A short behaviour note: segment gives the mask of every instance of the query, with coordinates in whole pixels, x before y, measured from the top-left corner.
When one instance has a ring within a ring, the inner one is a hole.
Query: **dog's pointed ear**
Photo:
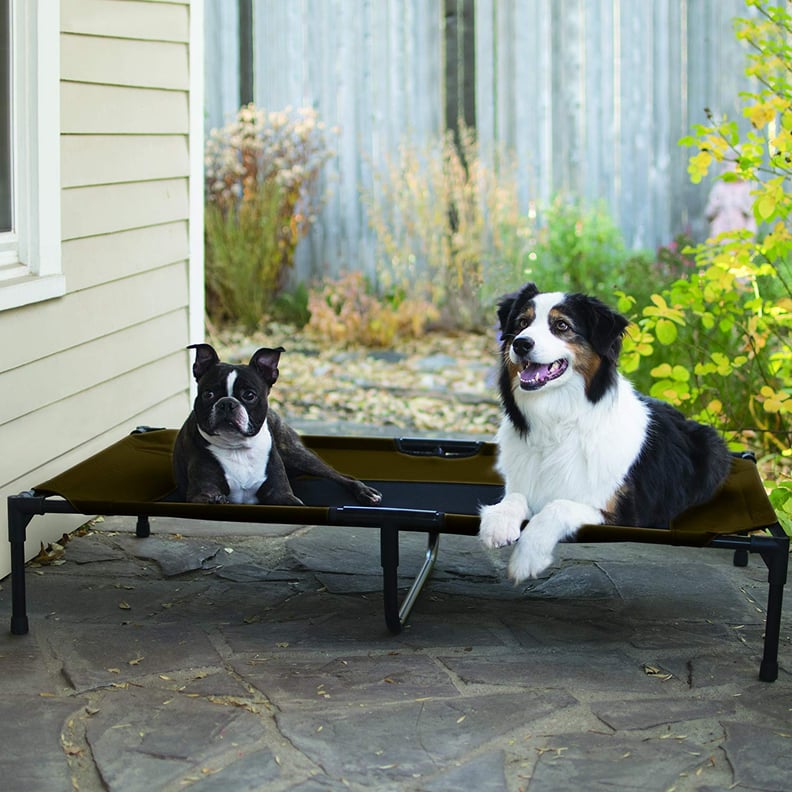
[[[213,366],[220,362],[218,355],[212,346],[208,344],[202,343],[190,345],[186,349],[196,349],[196,357],[192,369],[195,380],[199,381],[204,374]]]
[[[250,359],[249,366],[256,370],[259,374],[270,387],[277,381],[279,374],[278,364],[280,356],[284,349],[282,346],[277,348],[261,348],[256,351]]]
[[[540,292],[534,282],[528,282],[518,291],[502,296],[498,303],[498,316],[501,334],[505,332],[508,326],[508,321],[514,306],[517,301],[526,302],[534,298]]]

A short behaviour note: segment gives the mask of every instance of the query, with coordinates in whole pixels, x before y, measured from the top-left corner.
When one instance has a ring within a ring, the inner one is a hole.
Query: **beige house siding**
[[[143,0],[61,0],[61,256],[67,292],[63,297],[0,312],[0,448],[0,498],[27,489],[122,437],[139,424],[178,426],[189,408],[189,358],[183,347],[199,338],[190,295],[196,295],[201,264],[190,253],[197,250],[196,190],[200,190],[200,158],[190,143],[200,145],[200,93],[190,69],[191,50],[201,33],[191,15],[200,14],[200,2],[149,2]],[[28,556],[80,521],[38,517],[28,528]],[[9,572],[7,543],[0,545],[0,577]],[[1,531],[6,534],[4,508]]]

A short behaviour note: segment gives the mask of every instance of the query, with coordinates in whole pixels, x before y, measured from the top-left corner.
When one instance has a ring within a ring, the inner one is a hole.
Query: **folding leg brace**
[[[774,682],[778,675],[778,655],[784,586],[787,581],[789,553],[789,539],[779,525],[769,527],[773,535],[723,536],[713,539],[708,547],[721,547],[735,550],[735,554],[759,553],[768,569],[768,599],[763,654],[758,675],[763,682]],[[383,569],[383,595],[386,625],[393,634],[400,633],[419,595],[435,564],[438,552],[439,532],[428,533],[428,545],[424,562],[400,608],[398,600],[399,528],[393,525],[381,527],[381,561]]]
[[[380,529],[381,561],[383,569],[383,599],[386,625],[393,634],[399,634],[407,620],[414,605],[425,583],[433,570],[439,550],[439,532],[429,532],[425,559],[409,590],[405,596],[400,607],[398,600],[399,532],[398,527],[384,526]]]

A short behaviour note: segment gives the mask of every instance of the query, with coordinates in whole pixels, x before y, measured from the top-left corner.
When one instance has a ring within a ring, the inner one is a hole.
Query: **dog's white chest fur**
[[[223,468],[229,489],[228,500],[233,503],[255,504],[259,501],[255,495],[266,479],[266,470],[272,448],[272,437],[267,423],[265,422],[258,434],[252,437],[241,437],[227,438],[203,435],[210,443],[209,449]]]
[[[498,467],[505,480],[506,493],[515,492],[524,495],[531,513],[535,514],[556,499],[571,499],[597,509],[603,509],[622,483],[639,453],[645,438],[649,418],[645,405],[638,399],[629,383],[620,376],[615,392],[594,405],[578,397],[574,410],[556,409],[564,403],[556,394],[534,394],[529,412],[530,432],[523,438],[508,419],[504,420],[498,433],[499,458]]]

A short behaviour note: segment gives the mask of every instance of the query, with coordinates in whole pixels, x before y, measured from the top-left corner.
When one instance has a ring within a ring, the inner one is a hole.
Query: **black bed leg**
[[[763,656],[760,667],[760,679],[767,682],[776,681],[778,674],[778,655],[784,586],[787,580],[789,541],[780,541],[777,548],[770,551],[762,552],[762,556],[768,568],[768,597]]]
[[[783,594],[783,586],[774,586],[769,586],[763,657],[760,666],[760,680],[767,682],[774,682],[778,676],[778,652],[780,633],[781,603]]]
[[[402,630],[402,623],[399,615],[398,592],[399,538],[399,532],[397,528],[383,525],[380,529],[381,557],[381,564],[383,568],[383,600],[386,625],[390,632],[398,635]]]
[[[142,515],[137,517],[136,528],[136,536],[139,538],[146,538],[150,536],[150,524],[148,516]]]
[[[734,567],[747,567],[749,559],[749,554],[748,550],[742,549],[738,549],[734,551],[733,562]]]
[[[25,566],[25,550],[26,528],[34,515],[19,507],[19,501],[26,497],[21,495],[8,497],[8,536],[10,544],[11,566],[12,612],[10,630],[13,635],[23,635],[29,632],[29,624],[26,609]]]

